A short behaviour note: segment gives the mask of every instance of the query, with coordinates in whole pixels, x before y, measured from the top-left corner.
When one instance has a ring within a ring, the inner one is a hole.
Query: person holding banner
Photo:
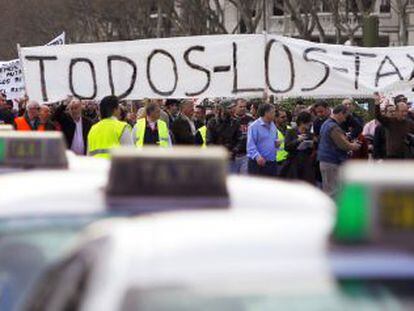
[[[93,157],[109,159],[111,150],[122,145],[133,145],[130,127],[127,123],[118,120],[120,112],[119,101],[116,96],[107,96],[102,99],[100,106],[101,121],[93,125],[88,135],[88,155]]]
[[[396,99],[395,106],[396,108],[394,117],[389,117],[382,114],[380,109],[381,99],[379,95],[375,93],[375,117],[385,129],[386,145],[386,157],[389,159],[399,159],[410,158],[411,156],[408,142],[410,134],[414,134],[414,122],[408,119],[408,107],[405,98],[400,97]]]
[[[87,147],[87,141],[89,132],[92,126],[92,121],[88,118],[83,115],[83,103],[79,100],[70,98],[59,106],[57,108],[52,119],[59,123],[62,129],[68,149],[72,150],[75,154],[80,155],[86,155]]]
[[[39,118],[40,106],[38,102],[34,101],[29,101],[29,102],[26,107],[26,110],[23,116],[19,117],[16,118],[14,122],[15,122],[15,127],[17,131],[36,131],[38,128],[40,122]]]
[[[172,146],[171,140],[167,123],[160,119],[161,109],[159,105],[154,102],[152,102],[147,105],[145,109],[146,113],[146,117],[139,119],[133,129],[132,133],[132,137],[134,141],[135,146],[140,148],[146,145],[154,145],[165,148]]]

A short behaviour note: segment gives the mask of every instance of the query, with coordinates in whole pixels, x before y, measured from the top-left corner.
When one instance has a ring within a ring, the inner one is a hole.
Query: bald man
[[[346,121],[341,124],[341,128],[345,131],[344,132],[348,134],[351,139],[357,139],[362,132],[364,124],[364,120],[359,116],[355,113],[356,105],[355,101],[351,98],[347,98],[342,101],[342,105],[343,105],[348,108],[349,113],[347,118]]]
[[[82,155],[86,155],[87,149],[87,138],[92,125],[92,121],[83,115],[83,102],[77,99],[73,99],[69,101],[65,101],[62,105],[58,106],[53,117],[53,119],[59,123],[62,129],[66,142],[68,149],[72,150],[75,154]]]
[[[407,136],[409,134],[414,134],[414,122],[407,118],[408,112],[408,106],[405,100],[398,100],[395,104],[395,112],[394,116],[383,115],[380,108],[381,100],[379,94],[374,96],[376,106],[375,107],[375,117],[385,129],[386,151],[386,158],[391,159],[399,159],[410,158],[414,155],[410,154],[410,150],[406,142]]]
[[[39,123],[39,118],[40,106],[38,102],[34,101],[29,101],[27,105],[26,106],[26,110],[23,116],[15,118],[15,127],[17,131],[35,131],[38,129]]]

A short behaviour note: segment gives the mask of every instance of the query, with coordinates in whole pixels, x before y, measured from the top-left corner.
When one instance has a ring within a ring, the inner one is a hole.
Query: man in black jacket
[[[341,128],[348,134],[349,138],[353,140],[357,139],[362,132],[364,123],[364,120],[354,112],[356,107],[356,105],[355,101],[351,98],[346,98],[348,99],[343,100],[342,104],[346,106],[350,112],[345,122],[341,124]]]
[[[57,107],[53,119],[58,122],[61,126],[67,144],[67,148],[71,150],[76,154],[81,155],[86,155],[87,149],[87,137],[93,123],[87,118],[82,116],[82,109],[83,111],[82,102],[79,100],[75,99],[70,101],[67,106],[67,101]]]
[[[175,144],[180,145],[194,145],[195,140],[196,128],[194,123],[192,119],[194,111],[194,107],[193,103],[189,100],[183,100],[180,104],[180,111],[177,117],[174,121],[171,127],[171,130],[173,134]]]
[[[8,124],[13,125],[14,123],[14,115],[11,110],[7,107],[6,98],[6,97],[4,94],[0,93],[0,124]]]
[[[216,109],[216,116],[207,122],[207,145],[220,145],[226,147],[231,156],[230,169],[231,173],[237,173],[235,158],[239,154],[246,148],[242,143],[247,143],[243,139],[239,120],[231,116],[231,110],[235,105],[235,100],[230,101],[224,101],[220,103]]]

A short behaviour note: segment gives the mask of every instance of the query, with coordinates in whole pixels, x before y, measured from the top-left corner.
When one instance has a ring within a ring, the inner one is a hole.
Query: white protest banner
[[[264,92],[280,97],[299,96],[327,97],[340,96],[371,96],[374,91],[383,91],[398,90],[411,91],[414,65],[414,51],[410,54],[411,47],[373,48],[366,48],[321,44],[273,35],[223,35],[186,37],[119,42],[68,45],[62,46],[22,48],[21,54],[29,97],[44,102],[59,101],[70,95],[84,99],[98,99],[111,94],[127,99],[157,98],[220,97],[262,96]]]
[[[46,44],[46,46],[63,45],[65,44],[65,41],[66,33],[64,32],[57,37],[53,39],[53,40]]]
[[[367,48],[326,44],[319,44],[307,41],[271,35],[268,34],[265,55],[266,79],[266,85],[269,89],[269,93],[285,97],[290,96],[323,97],[329,97],[358,96],[362,97],[371,96],[377,91],[382,93],[399,92],[411,93],[414,86],[412,79],[414,75],[414,47]]]
[[[264,53],[263,37],[255,35],[236,35],[234,36],[204,36],[147,40],[73,45],[48,47],[22,48],[21,55],[24,66],[28,94],[31,98],[45,102],[59,101],[70,94],[76,97],[87,99],[99,99],[112,93],[127,99],[154,98],[166,97],[233,96],[237,93],[252,95],[263,94],[264,76],[263,60],[256,56]]]
[[[19,58],[14,60],[5,62],[0,62],[0,92],[6,94],[7,99],[12,99],[19,98],[24,95],[25,88],[24,83],[21,64]]]
[[[23,96],[25,91],[25,87],[22,70],[21,64],[19,59],[15,59],[10,61],[0,62],[0,92],[5,93],[8,99],[15,99],[19,98]],[[65,44],[65,33],[63,33],[51,41],[46,45],[61,45]]]

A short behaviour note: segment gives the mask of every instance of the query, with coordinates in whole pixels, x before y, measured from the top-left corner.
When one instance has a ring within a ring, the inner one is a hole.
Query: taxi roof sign
[[[58,132],[30,132],[8,131],[0,131],[0,167],[15,168],[68,168],[68,163],[65,150],[66,150],[63,138],[62,133]]]
[[[185,208],[214,208],[227,207],[229,203],[226,181],[228,152],[223,148],[217,147],[206,148],[188,147],[162,148],[155,147],[139,148],[122,148],[114,150],[112,157],[111,167],[106,191],[108,204],[114,209],[126,210],[139,213],[160,210],[167,210]]]
[[[12,125],[6,124],[0,124],[0,131],[13,131],[14,129]]]
[[[333,236],[336,241],[348,243],[363,242],[378,243],[382,245],[386,244],[390,246],[402,246],[414,249],[414,176],[412,172],[414,168],[414,163],[407,162],[391,161],[380,163],[370,163],[354,161],[344,165],[340,173],[340,188],[337,198],[337,215]]]

